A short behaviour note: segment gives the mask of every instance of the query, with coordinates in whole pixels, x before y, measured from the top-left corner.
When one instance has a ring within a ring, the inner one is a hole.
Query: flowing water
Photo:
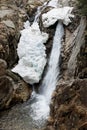
[[[63,26],[62,23],[58,23],[57,27],[56,28],[55,36],[54,37],[52,50],[49,61],[48,66],[48,68],[45,76],[43,80],[41,86],[40,84],[39,93],[38,95],[34,90],[32,96],[35,100],[36,101],[32,104],[31,105],[31,116],[36,122],[36,123],[40,125],[48,118],[50,110],[50,107],[49,107],[51,99],[52,94],[56,87],[56,84],[58,80],[59,70],[59,59],[60,55],[61,41],[64,34]]]
[[[49,61],[47,71],[39,88],[39,92],[37,94],[34,89],[31,96],[31,99],[26,103],[18,105],[14,107],[9,111],[5,112],[5,114],[4,113],[4,112],[0,115],[1,117],[0,122],[0,128],[3,128],[5,130],[12,130],[12,127],[15,130],[35,130],[39,129],[41,130],[41,127],[44,126],[46,120],[49,116],[50,110],[49,104],[50,106],[51,98],[52,94],[56,87],[56,84],[58,80],[59,70],[59,59],[60,55],[61,43],[64,33],[64,31],[62,23],[59,22],[56,28],[55,35],[53,41],[53,45]],[[40,11],[44,9],[47,3],[46,3],[40,8],[38,8],[37,14],[34,22],[37,22],[38,17],[39,17],[41,12]],[[2,116],[3,114],[5,115],[3,116]]]
[[[35,17],[34,22],[38,22],[39,20],[39,16],[40,16],[42,11],[46,8],[48,4],[47,3],[49,2],[45,2],[43,5],[37,8],[36,16]]]

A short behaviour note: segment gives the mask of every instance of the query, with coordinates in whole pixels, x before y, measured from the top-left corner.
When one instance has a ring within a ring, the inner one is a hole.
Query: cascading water
[[[48,99],[46,99],[49,105],[50,101],[50,99],[53,91],[55,90],[56,84],[58,80],[59,70],[59,59],[60,55],[61,43],[64,33],[64,31],[62,23],[59,22],[56,28],[55,37],[54,35],[53,44],[52,51],[50,57],[48,65],[48,69],[45,77],[44,78],[42,83],[40,87],[40,93],[41,93]]]
[[[39,17],[41,13],[46,7],[48,2],[45,2],[43,5],[37,8],[36,16],[35,17],[34,22],[37,22],[39,19]]]
[[[49,107],[52,94],[55,89],[57,81],[58,81],[59,69],[59,59],[60,55],[61,41],[63,37],[64,33],[64,31],[62,23],[59,22],[56,28],[55,37],[54,35],[53,44],[52,51],[50,57],[48,65],[48,69],[44,78],[41,85],[40,86],[39,90],[39,94],[35,94],[37,93],[33,92],[32,96],[35,101],[32,105],[31,103],[31,114],[32,118],[36,121],[37,124],[41,125],[43,121],[44,122],[47,119],[49,115],[50,109]]]

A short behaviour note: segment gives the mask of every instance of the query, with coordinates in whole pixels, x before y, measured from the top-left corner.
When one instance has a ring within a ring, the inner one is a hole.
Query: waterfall
[[[42,14],[42,22],[44,27],[48,27],[54,24],[55,22],[60,21],[62,22],[58,22],[53,40],[53,45],[49,60],[47,70],[45,76],[43,77],[41,85],[39,87],[39,92],[37,93],[33,87],[33,91],[31,95],[31,98],[28,105],[23,109],[27,110],[28,108],[28,114],[30,118],[31,122],[33,121],[35,125],[40,126],[44,125],[44,124],[46,120],[49,116],[50,112],[50,105],[52,94],[56,87],[58,79],[59,73],[59,62],[61,46],[61,42],[64,34],[63,23],[67,26],[70,21],[70,17],[73,17],[73,15],[71,15],[72,8],[70,7],[65,7],[59,8],[58,1],[59,0],[52,0],[49,2],[45,2],[42,6],[38,7],[36,14],[35,19],[32,25],[27,21],[24,26],[26,28],[20,32],[22,36],[21,35],[20,41],[18,45],[18,49],[17,50],[19,58],[19,64],[11,71],[18,73],[26,82],[31,84],[38,83],[40,79],[47,61],[45,51],[46,48],[44,44],[42,43],[46,43],[48,39],[49,35],[47,33],[41,32],[38,22],[39,22],[39,18],[43,10],[48,6],[49,7],[50,6],[53,8],[46,13]]]
[[[41,93],[48,99],[45,99],[49,102],[47,103],[50,103],[50,100],[52,93],[55,89],[58,78],[59,72],[59,59],[60,55],[61,41],[64,34],[63,26],[62,23],[59,22],[56,28],[55,37],[54,35],[53,44],[52,51],[50,57],[48,65],[48,69],[45,77],[44,78],[42,83],[40,87],[40,93]]]
[[[47,3],[49,2],[45,2],[43,5],[38,7],[37,10],[36,15],[34,21],[35,22],[39,21],[39,16],[40,16],[42,11],[47,7]]]
[[[33,100],[34,98],[35,102],[32,103],[34,104],[31,104],[31,115],[33,119],[34,120],[41,125],[41,123],[45,121],[48,118],[50,110],[50,107],[49,107],[51,99],[52,94],[56,87],[56,84],[58,80],[59,70],[59,59],[60,55],[61,43],[64,33],[64,31],[62,23],[59,22],[56,28],[55,35],[53,41],[53,45],[49,61],[48,66],[48,68],[45,76],[43,80],[41,86],[40,84],[39,93],[38,95],[36,92],[33,92],[32,97],[33,95]]]

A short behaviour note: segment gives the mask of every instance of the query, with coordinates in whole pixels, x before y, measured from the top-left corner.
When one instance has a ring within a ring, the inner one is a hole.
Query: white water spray
[[[32,118],[38,122],[39,122],[39,126],[41,122],[42,124],[42,121],[44,121],[48,118],[50,110],[50,107],[49,107],[51,99],[52,94],[56,87],[56,84],[58,80],[59,70],[59,59],[60,55],[61,43],[64,33],[64,31],[62,23],[58,23],[58,25],[57,25],[55,34],[53,42],[53,46],[49,61],[48,68],[47,72],[40,87],[40,88],[39,92],[41,93],[37,94],[35,92],[35,103],[32,104],[31,107],[32,112],[31,113]]]

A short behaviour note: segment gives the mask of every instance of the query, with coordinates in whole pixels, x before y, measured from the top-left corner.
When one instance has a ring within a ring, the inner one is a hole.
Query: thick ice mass
[[[42,20],[44,27],[48,27],[52,25],[57,21],[59,20],[63,22],[63,24],[67,25],[71,22],[70,17],[74,17],[75,16],[71,14],[71,13],[73,9],[73,7],[63,7],[61,8],[54,8],[49,11],[48,12],[43,14],[42,16]]]
[[[39,81],[41,78],[42,73],[46,64],[46,60],[45,47],[43,43],[47,43],[46,42],[48,39],[48,34],[46,33],[41,32],[40,30],[37,22],[36,22],[31,26],[30,27],[28,23],[25,24],[25,29],[21,31],[21,37],[18,45],[17,52],[19,57],[19,61],[17,65],[12,69],[12,71],[19,74],[26,82],[31,84],[39,82]]]

